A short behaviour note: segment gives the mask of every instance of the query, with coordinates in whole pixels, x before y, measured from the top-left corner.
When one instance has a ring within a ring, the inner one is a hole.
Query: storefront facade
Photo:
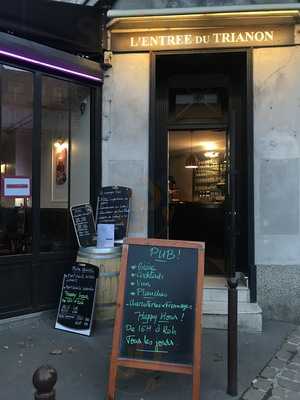
[[[65,268],[75,259],[77,247],[69,214],[69,207],[81,203],[96,203],[96,190],[100,185],[100,157],[101,153],[100,136],[100,122],[102,74],[98,63],[75,56],[18,37],[0,33],[0,149],[1,171],[0,232],[0,319],[22,314],[35,312],[53,308],[57,305],[62,278]]]
[[[299,248],[300,230],[299,164],[300,148],[299,94],[300,44],[299,15],[300,3],[260,2],[228,2],[212,1],[200,7],[193,2],[139,2],[140,7],[124,0],[116,2],[109,14],[107,53],[111,66],[105,73],[103,100],[103,124],[102,177],[103,185],[124,185],[133,188],[133,201],[129,235],[206,241],[207,253],[206,274],[229,276],[235,271],[242,273],[250,288],[251,302],[261,306],[265,317],[299,322],[300,252]],[[189,155],[196,155],[197,169],[186,169]]]

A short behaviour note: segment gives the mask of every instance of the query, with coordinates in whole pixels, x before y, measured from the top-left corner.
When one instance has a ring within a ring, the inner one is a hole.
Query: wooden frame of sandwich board
[[[110,365],[107,400],[115,400],[117,377],[117,371],[118,367],[123,367],[148,370],[167,372],[192,375],[192,400],[200,400],[200,378],[201,356],[201,331],[202,309],[203,284],[204,278],[204,256],[205,244],[202,242],[194,242],[158,239],[146,239],[134,238],[130,239],[126,238],[124,242],[120,270],[119,286],[117,302],[117,307],[113,338],[112,351]],[[151,246],[189,248],[197,250],[197,271],[194,316],[194,332],[193,355],[193,360],[192,364],[181,364],[165,362],[152,361],[129,358],[123,358],[119,357],[124,311],[124,301],[126,284],[128,253],[128,249],[130,245],[138,245]]]

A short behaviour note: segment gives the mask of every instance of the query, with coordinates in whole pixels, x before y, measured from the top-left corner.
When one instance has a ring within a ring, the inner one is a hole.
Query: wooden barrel
[[[115,316],[118,285],[119,280],[120,260],[121,260],[122,246],[119,245],[112,248],[81,247],[78,252],[77,261],[91,264],[99,268],[99,278],[97,284],[96,304],[95,311],[95,319],[103,321],[113,320]]]

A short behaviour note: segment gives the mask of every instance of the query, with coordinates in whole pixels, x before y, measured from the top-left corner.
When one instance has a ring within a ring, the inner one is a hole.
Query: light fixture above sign
[[[108,47],[111,52],[124,52],[194,49],[232,47],[261,47],[291,45],[295,44],[297,22],[300,15],[300,10],[289,10],[257,11],[249,12],[228,12],[206,13],[182,15],[155,15],[127,16],[123,13],[122,18],[113,19],[108,26],[110,31]],[[167,9],[168,13],[173,9]]]

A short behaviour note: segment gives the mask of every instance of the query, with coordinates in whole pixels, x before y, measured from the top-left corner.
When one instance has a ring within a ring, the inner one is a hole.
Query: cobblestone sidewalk
[[[251,387],[244,393],[241,399],[244,400],[300,400],[300,327],[298,327],[286,340],[279,351],[278,351],[273,358],[256,379],[252,381]]]

